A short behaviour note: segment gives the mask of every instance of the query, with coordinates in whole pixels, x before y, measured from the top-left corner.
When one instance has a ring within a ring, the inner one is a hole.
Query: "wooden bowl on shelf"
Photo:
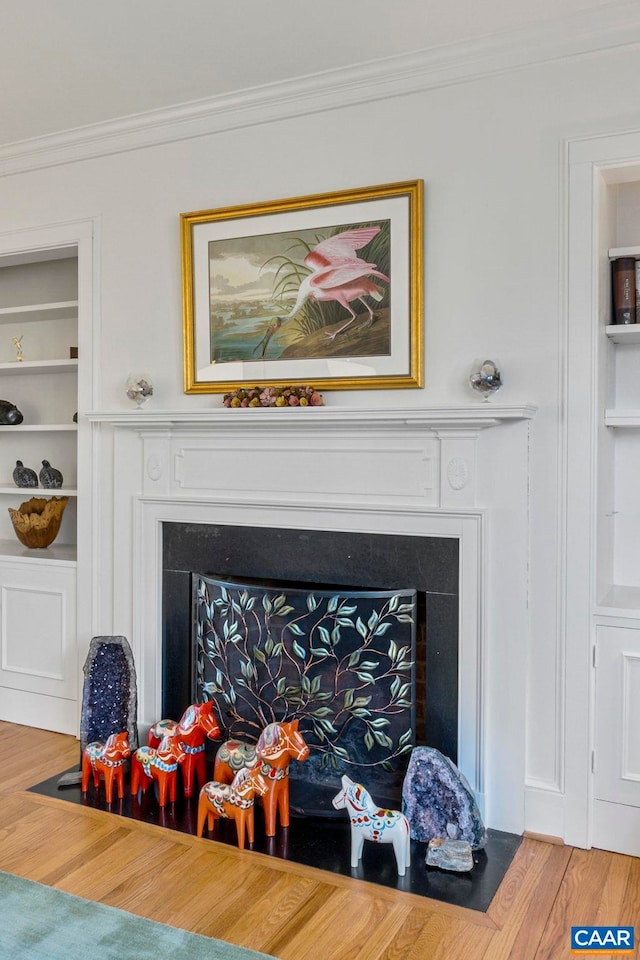
[[[44,498],[34,497],[20,505],[18,509],[8,508],[16,535],[22,544],[29,548],[45,548],[53,542],[58,534],[63,514],[69,498],[65,497]]]

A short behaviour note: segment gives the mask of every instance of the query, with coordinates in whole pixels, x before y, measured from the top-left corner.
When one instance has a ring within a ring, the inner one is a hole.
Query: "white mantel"
[[[362,408],[325,406],[301,408],[225,408],[186,410],[157,410],[151,405],[129,410],[91,412],[85,415],[90,421],[111,423],[117,426],[142,427],[202,426],[218,429],[242,429],[248,424],[275,425],[289,427],[308,427],[313,417],[313,429],[343,425],[353,428],[402,425],[438,429],[447,427],[459,430],[475,429],[479,430],[505,423],[533,418],[538,408],[532,404],[507,405],[490,401],[480,401],[468,404],[446,404],[418,407],[372,407]]]
[[[145,468],[142,483],[142,495],[194,499],[215,495],[299,500],[306,493],[324,500],[339,497],[361,502],[363,497],[380,497],[385,501],[444,508],[467,507],[476,505],[476,441],[482,430],[533,418],[537,409],[531,404],[512,406],[480,401],[474,404],[419,407],[353,409],[329,406],[310,408],[254,408],[171,411],[156,410],[151,406],[129,411],[89,413],[89,420],[135,431],[143,440]],[[256,472],[256,455],[259,459],[259,483],[246,479]],[[223,467],[232,464],[233,482]]]

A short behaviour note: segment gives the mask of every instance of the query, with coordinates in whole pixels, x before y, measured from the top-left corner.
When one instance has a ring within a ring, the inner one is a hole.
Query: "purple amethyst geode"
[[[474,794],[465,778],[452,761],[433,747],[416,747],[412,752],[403,785],[402,796],[402,809],[409,821],[411,838],[426,843],[435,838],[467,841],[475,851],[486,845],[486,833]]]

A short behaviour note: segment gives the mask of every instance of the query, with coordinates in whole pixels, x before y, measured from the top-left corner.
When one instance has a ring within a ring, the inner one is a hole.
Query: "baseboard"
[[[635,857],[640,857],[640,808],[598,800],[594,800],[593,805],[592,838],[592,845],[597,848]]]
[[[0,720],[27,726],[34,726],[60,733],[78,736],[78,710],[76,701],[2,687],[1,692]]]
[[[565,795],[554,789],[546,789],[542,787],[528,785],[525,789],[525,826],[524,835],[536,839],[541,839],[547,842],[564,842],[565,826]]]
[[[555,836],[537,833],[527,830],[523,834],[524,838],[556,845],[565,845],[563,839]]]

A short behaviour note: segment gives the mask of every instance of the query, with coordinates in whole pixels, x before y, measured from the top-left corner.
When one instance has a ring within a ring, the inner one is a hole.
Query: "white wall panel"
[[[76,701],[77,694],[77,654],[75,564],[45,565],[25,559],[0,563],[2,578],[0,593],[0,716],[4,717],[3,703],[7,689]],[[38,722],[37,717],[25,717],[22,722]]]

